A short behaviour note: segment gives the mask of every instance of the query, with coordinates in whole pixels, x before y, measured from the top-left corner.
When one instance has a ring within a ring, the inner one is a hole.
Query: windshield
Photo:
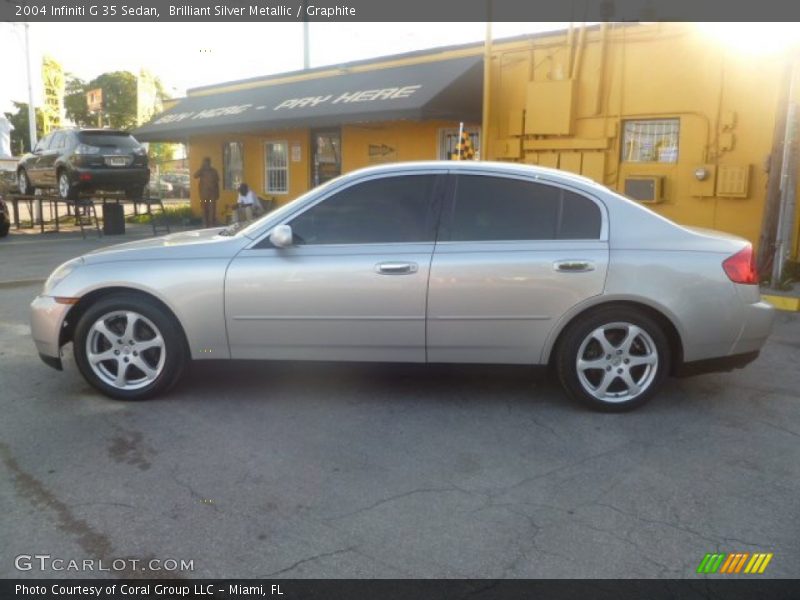
[[[78,136],[81,143],[93,146],[110,146],[122,148],[136,148],[140,145],[133,136],[117,132],[115,133],[91,132],[81,132]]]

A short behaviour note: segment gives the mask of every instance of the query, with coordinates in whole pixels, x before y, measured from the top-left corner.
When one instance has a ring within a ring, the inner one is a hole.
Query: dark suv
[[[146,150],[135,138],[125,131],[108,129],[64,129],[52,132],[42,138],[35,146],[32,153],[24,155],[19,162],[17,173],[19,191],[23,194],[32,194],[36,188],[55,188],[63,199],[76,199],[81,192],[106,191],[124,191],[128,198],[139,199],[145,193],[149,178],[149,171]]]

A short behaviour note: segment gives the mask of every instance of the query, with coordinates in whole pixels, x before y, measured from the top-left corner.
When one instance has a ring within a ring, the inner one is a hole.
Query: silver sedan
[[[651,399],[667,375],[741,367],[756,358],[772,327],[773,308],[761,301],[751,244],[728,234],[682,227],[585,178],[554,170],[502,163],[431,162],[388,165],[361,170],[332,180],[255,222],[237,228],[200,230],[114,246],[76,258],[56,268],[32,305],[32,334],[43,361],[61,370],[61,347],[72,341],[76,364],[88,382],[110,397],[137,401],[166,391],[177,381],[189,359],[318,360],[552,365],[568,395],[604,411],[632,409]]]

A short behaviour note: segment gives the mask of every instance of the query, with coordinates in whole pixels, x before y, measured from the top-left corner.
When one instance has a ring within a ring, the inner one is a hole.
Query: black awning
[[[469,57],[357,72],[293,82],[205,95],[189,96],[132,133],[141,141],[180,141],[194,135],[221,132],[240,132],[298,127],[319,127],[358,122],[401,120],[424,120],[437,119],[476,122],[480,121],[482,97],[482,57]]]

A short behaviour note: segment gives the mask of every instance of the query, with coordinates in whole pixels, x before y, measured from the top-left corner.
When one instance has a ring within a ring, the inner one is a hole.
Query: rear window
[[[136,148],[141,144],[132,136],[128,134],[114,133],[90,132],[82,132],[77,135],[81,143],[94,146],[109,146],[123,148]]]

